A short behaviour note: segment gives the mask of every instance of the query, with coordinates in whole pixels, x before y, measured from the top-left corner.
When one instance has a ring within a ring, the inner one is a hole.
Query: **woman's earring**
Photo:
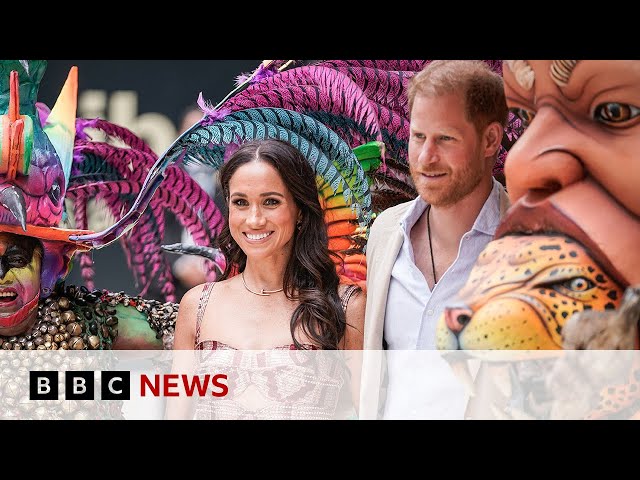
[[[302,221],[300,219],[296,224],[296,228],[299,230],[300,229],[302,225]]]

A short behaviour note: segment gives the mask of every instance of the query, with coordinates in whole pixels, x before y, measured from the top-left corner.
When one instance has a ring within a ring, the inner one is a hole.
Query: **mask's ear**
[[[484,157],[494,157],[499,150],[502,140],[504,134],[504,130],[502,126],[497,122],[493,122],[486,127],[483,135]]]
[[[46,134],[53,145],[59,157],[63,170],[65,181],[65,192],[69,180],[71,167],[73,160],[73,149],[76,131],[75,123],[77,104],[78,76],[78,69],[74,65],[71,70],[56,103],[50,113],[43,128]]]

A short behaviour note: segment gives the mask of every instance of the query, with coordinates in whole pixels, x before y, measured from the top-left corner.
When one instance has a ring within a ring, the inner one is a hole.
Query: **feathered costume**
[[[157,348],[162,337],[165,348],[170,348],[176,313],[174,278],[162,247],[165,210],[169,209],[194,239],[195,247],[176,250],[194,250],[210,258],[208,276],[212,281],[226,260],[210,246],[225,222],[214,202],[180,166],[180,162],[196,162],[217,169],[242,141],[272,137],[286,140],[298,147],[315,171],[319,197],[324,208],[331,249],[340,256],[335,265],[343,283],[366,284],[365,251],[368,227],[381,210],[416,197],[406,160],[409,126],[406,90],[408,80],[429,62],[425,60],[399,61],[264,61],[252,74],[239,78],[239,86],[214,108],[200,97],[203,118],[179,137],[159,159],[145,143],[128,130],[100,119],[75,119],[77,72],[73,68],[57,104],[50,113],[45,105],[35,103],[38,85],[47,63],[42,61],[7,61],[0,64],[3,82],[10,76],[12,88],[3,90],[2,159],[0,174],[0,231],[38,237],[44,246],[41,299],[65,295],[86,303],[104,303],[98,321],[81,317],[79,339],[67,348],[111,348],[117,338],[117,348]],[[89,250],[106,246],[119,239],[142,296],[153,282],[160,282],[166,304],[99,290],[93,292],[93,268]],[[90,199],[103,203],[117,222],[98,234],[88,230],[87,204]],[[74,253],[78,252],[86,288],[63,287]],[[22,337],[2,340],[10,348],[66,348],[54,340],[31,345],[27,331]],[[512,116],[495,173],[500,175],[506,150],[515,139],[520,124]],[[74,229],[59,229],[66,205],[73,205]],[[91,129],[104,132],[109,140],[102,142],[91,139]],[[500,72],[500,62],[488,61],[493,69]],[[113,146],[113,137],[125,146]]]
[[[170,344],[177,305],[100,290],[91,292],[85,287],[64,286],[64,280],[70,270],[72,256],[77,252],[85,252],[90,248],[69,238],[71,234],[92,234],[87,228],[86,207],[89,198],[104,202],[116,218],[129,209],[140,190],[147,171],[157,158],[144,142],[125,129],[101,120],[76,120],[77,68],[73,67],[53,110],[36,102],[38,88],[46,66],[46,61],[1,61],[0,66],[0,153],[0,232],[38,239],[43,248],[39,282],[40,290],[34,299],[22,299],[18,288],[15,301],[9,292],[0,317],[0,326],[7,331],[16,331],[15,335],[0,336],[0,346],[5,349],[112,348],[118,339],[117,348],[162,348],[164,340]],[[213,223],[216,218],[210,216],[212,201],[182,170],[175,167],[167,170],[167,176],[190,193],[186,198],[161,189],[151,203],[138,229],[122,239],[132,270],[144,292],[151,281],[148,275],[154,275],[166,284],[163,291],[169,300],[174,299],[173,278],[166,276],[166,262],[157,261],[164,227],[163,218],[165,208],[170,208],[195,237],[200,231],[192,227],[191,209],[185,207],[185,202],[196,197],[205,221]],[[84,130],[89,127],[101,130],[109,137],[117,137],[127,144],[126,148],[115,147],[109,143],[92,141]],[[75,204],[73,216],[77,229],[59,228],[67,214],[65,199]],[[93,289],[91,259],[87,256],[80,260],[87,286]],[[25,321],[37,311],[37,320],[30,328]],[[13,313],[11,305],[17,303],[21,308]],[[150,273],[141,265],[148,261]],[[3,278],[10,269],[4,268]]]
[[[172,166],[183,162],[197,162],[218,169],[241,142],[255,139],[278,138],[290,142],[302,152],[315,171],[318,190],[329,233],[329,248],[340,256],[335,265],[343,283],[355,283],[365,288],[366,274],[365,250],[368,228],[377,213],[389,207],[414,198],[417,194],[410,177],[407,159],[409,131],[409,116],[406,92],[408,80],[429,62],[425,60],[338,60],[307,63],[303,61],[264,61],[252,74],[238,77],[238,87],[214,107],[200,97],[198,102],[204,113],[203,118],[179,137],[154,166],[133,208],[112,227],[101,233],[71,237],[90,247],[101,248],[118,238],[140,219],[150,198],[152,207],[160,201],[154,195],[155,188],[169,184]],[[500,178],[506,152],[517,137],[520,127],[519,121],[511,114],[494,174]],[[223,226],[216,209],[209,224],[212,236],[219,234]],[[202,235],[194,238],[196,245],[207,247],[210,237]],[[501,61],[487,61],[494,71],[501,72]],[[215,259],[212,250],[188,248]],[[224,269],[224,259],[217,256],[218,269]],[[215,269],[210,267],[210,280],[214,279]]]

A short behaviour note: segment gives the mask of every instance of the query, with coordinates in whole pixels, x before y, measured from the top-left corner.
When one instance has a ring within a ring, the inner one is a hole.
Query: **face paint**
[[[40,288],[41,256],[41,249],[33,239],[4,233],[0,233],[0,335],[15,335],[24,331],[32,324],[36,317]]]
[[[447,308],[439,321],[437,331],[438,349],[560,349],[562,344],[561,332],[563,326],[571,315],[586,310],[616,309],[622,299],[623,288],[603,270],[585,248],[573,239],[562,235],[510,235],[489,243],[479,257],[466,285],[459,294],[465,305]]]
[[[591,181],[584,181],[561,190],[539,202],[529,194],[512,206],[496,231],[496,237],[479,256],[466,284],[460,292],[460,305],[450,305],[440,323],[438,347],[445,349],[556,349],[562,346],[561,330],[570,316],[585,310],[599,311],[619,308],[624,288],[639,281],[640,263],[631,254],[637,250],[637,240],[640,236],[640,224],[634,222],[627,211],[597,184]]]

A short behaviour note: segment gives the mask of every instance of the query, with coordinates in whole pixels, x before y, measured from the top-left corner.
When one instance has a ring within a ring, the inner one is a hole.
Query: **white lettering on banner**
[[[114,382],[119,381],[117,382],[121,382],[123,381],[122,377],[113,377],[108,383],[108,387],[109,391],[115,394],[116,394],[122,393],[122,390],[117,390],[114,388],[113,387]]]
[[[107,100],[107,95],[105,90],[85,90],[78,96],[78,116],[85,118],[106,118],[105,111]]]
[[[85,90],[79,94],[78,103],[78,117],[85,118],[101,118],[127,128],[147,142],[152,150],[158,154],[165,151],[168,146],[177,138],[177,129],[169,117],[157,112],[149,112],[138,115],[138,93],[134,91],[115,91],[108,96],[106,90]],[[92,139],[99,141],[106,141],[103,133],[96,136],[92,133]],[[119,142],[115,141],[114,144],[121,146]]]
[[[116,91],[111,96],[109,103],[109,119],[114,123],[125,126],[146,141],[154,152],[158,154],[164,151],[177,136],[177,131],[170,119],[164,115],[159,113],[151,112],[138,115],[138,94],[134,91]]]
[[[84,378],[74,377],[73,380],[73,393],[76,394],[82,394],[86,393],[87,389],[86,385],[86,381]]]
[[[418,350],[322,351],[285,350],[137,351],[60,351],[53,365],[50,351],[10,351],[3,351],[0,361],[9,366],[21,365],[0,376],[0,419],[251,419],[360,419],[379,418],[410,419],[628,419],[640,417],[640,350],[606,351],[422,351]],[[96,372],[101,372],[102,398],[94,398],[90,383]],[[396,364],[405,375],[388,378],[384,373],[389,364]],[[60,373],[71,379],[66,392],[58,394]],[[83,401],[70,401],[65,396],[73,391]]]
[[[49,384],[50,383],[48,378],[39,377],[38,380],[38,384],[37,386],[38,390],[38,394],[41,395],[49,393],[51,390],[51,388]]]

